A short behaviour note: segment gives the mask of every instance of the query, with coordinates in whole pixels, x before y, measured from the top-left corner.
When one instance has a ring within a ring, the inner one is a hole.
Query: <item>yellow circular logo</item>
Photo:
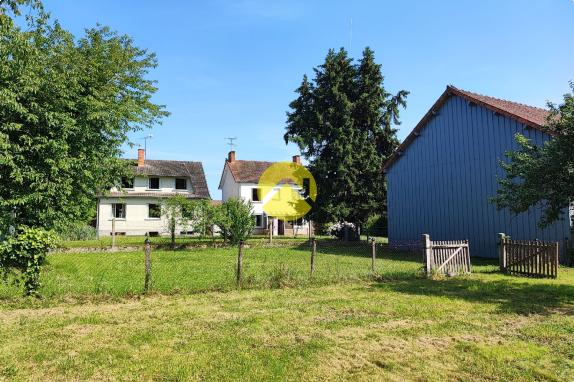
[[[264,211],[269,215],[284,220],[295,220],[304,217],[311,209],[310,201],[315,201],[317,194],[316,182],[308,169],[299,164],[291,162],[278,162],[268,167],[260,178],[258,186],[259,198],[262,202]]]

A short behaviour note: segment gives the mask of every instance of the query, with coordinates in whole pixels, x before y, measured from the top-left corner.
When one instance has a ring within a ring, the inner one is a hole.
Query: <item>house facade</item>
[[[115,230],[116,235],[168,235],[166,216],[162,213],[162,204],[165,199],[177,195],[181,195],[191,199],[210,199],[208,188],[201,162],[197,162],[162,160],[146,160],[144,149],[139,149],[137,164],[134,160],[133,178],[122,179],[122,186],[113,188],[108,192],[98,197],[97,206],[97,219],[96,224],[98,236],[108,236]],[[187,234],[192,233],[191,227],[178,227],[177,234]]]
[[[267,215],[263,208],[263,202],[259,200],[258,187],[258,183],[261,176],[274,162],[246,160],[237,160],[235,151],[230,151],[224,165],[219,185],[222,195],[222,202],[232,198],[240,199],[251,202],[253,207],[253,216],[255,223],[254,234],[268,235],[272,229],[272,234],[276,236],[308,236],[312,231],[312,225],[304,219],[299,219],[296,221],[284,221]],[[293,162],[300,164],[300,156],[297,155],[292,157]],[[278,188],[275,192],[279,192]]]
[[[533,208],[525,213],[514,215],[507,210],[498,210],[489,198],[495,196],[498,188],[497,179],[505,176],[499,162],[505,159],[505,152],[519,149],[514,137],[519,132],[539,145],[552,138],[553,132],[544,128],[547,110],[460,90],[449,85],[446,90],[400,146],[383,166],[386,175],[388,195],[389,244],[394,245],[406,245],[418,242],[422,234],[428,233],[433,240],[446,240],[469,239],[471,256],[497,257],[497,233],[504,233],[517,240],[548,240],[562,243],[570,236],[572,212],[566,209],[561,220],[543,230],[537,225],[541,216],[540,208]]]

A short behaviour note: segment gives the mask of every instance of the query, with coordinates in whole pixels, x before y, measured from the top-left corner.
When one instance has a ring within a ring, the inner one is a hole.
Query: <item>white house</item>
[[[298,236],[309,235],[312,228],[310,224],[304,219],[299,219],[296,221],[284,221],[267,215],[264,210],[262,201],[259,200],[258,189],[258,183],[261,176],[268,167],[276,162],[244,160],[237,160],[235,151],[230,151],[224,165],[219,185],[219,188],[222,192],[222,200],[225,201],[231,198],[241,199],[252,202],[255,222],[255,227],[254,234],[269,234],[269,230],[272,229],[274,235]],[[300,156],[293,156],[293,162],[300,164]]]
[[[176,195],[182,195],[191,199],[210,199],[209,193],[203,169],[201,162],[161,160],[146,160],[144,149],[138,149],[138,162],[134,161],[134,177],[129,179],[122,179],[122,188],[113,188],[108,192],[98,197],[97,206],[97,231],[99,236],[111,235],[114,223],[116,235],[143,235],[147,233],[152,236],[168,234],[166,217],[162,213],[162,199]],[[178,234],[189,234],[189,228],[180,226]]]

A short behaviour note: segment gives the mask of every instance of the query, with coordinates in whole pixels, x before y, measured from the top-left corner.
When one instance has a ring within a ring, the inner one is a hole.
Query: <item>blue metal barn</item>
[[[471,256],[484,257],[497,257],[497,233],[503,232],[515,239],[524,240],[538,239],[563,242],[570,234],[570,220],[567,209],[562,220],[543,230],[537,226],[541,214],[539,209],[532,209],[526,213],[515,215],[506,210],[499,211],[488,199],[495,195],[498,187],[497,178],[504,176],[499,161],[505,158],[505,152],[519,148],[514,138],[516,133],[521,133],[539,145],[552,137],[544,127],[547,110],[472,93],[449,86],[439,99],[384,165],[388,188],[389,243],[397,245],[408,244],[418,241],[423,233],[428,233],[433,240],[450,240],[469,239]]]

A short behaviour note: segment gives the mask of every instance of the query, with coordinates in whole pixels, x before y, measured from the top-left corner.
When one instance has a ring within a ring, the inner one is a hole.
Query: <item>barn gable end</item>
[[[405,142],[385,166],[388,188],[389,240],[392,245],[420,240],[421,233],[428,233],[436,240],[470,239],[472,256],[497,257],[496,238],[497,232],[504,232],[517,239],[534,239],[562,241],[569,235],[570,224],[567,218],[542,231],[537,225],[541,212],[535,209],[519,215],[512,215],[506,210],[498,211],[489,200],[495,194],[498,187],[497,178],[504,176],[499,161],[505,159],[504,153],[518,148],[514,138],[517,133],[522,133],[538,145],[551,138],[551,132],[545,131],[543,126],[502,112],[480,102],[476,102],[462,94],[450,91],[445,92]]]

